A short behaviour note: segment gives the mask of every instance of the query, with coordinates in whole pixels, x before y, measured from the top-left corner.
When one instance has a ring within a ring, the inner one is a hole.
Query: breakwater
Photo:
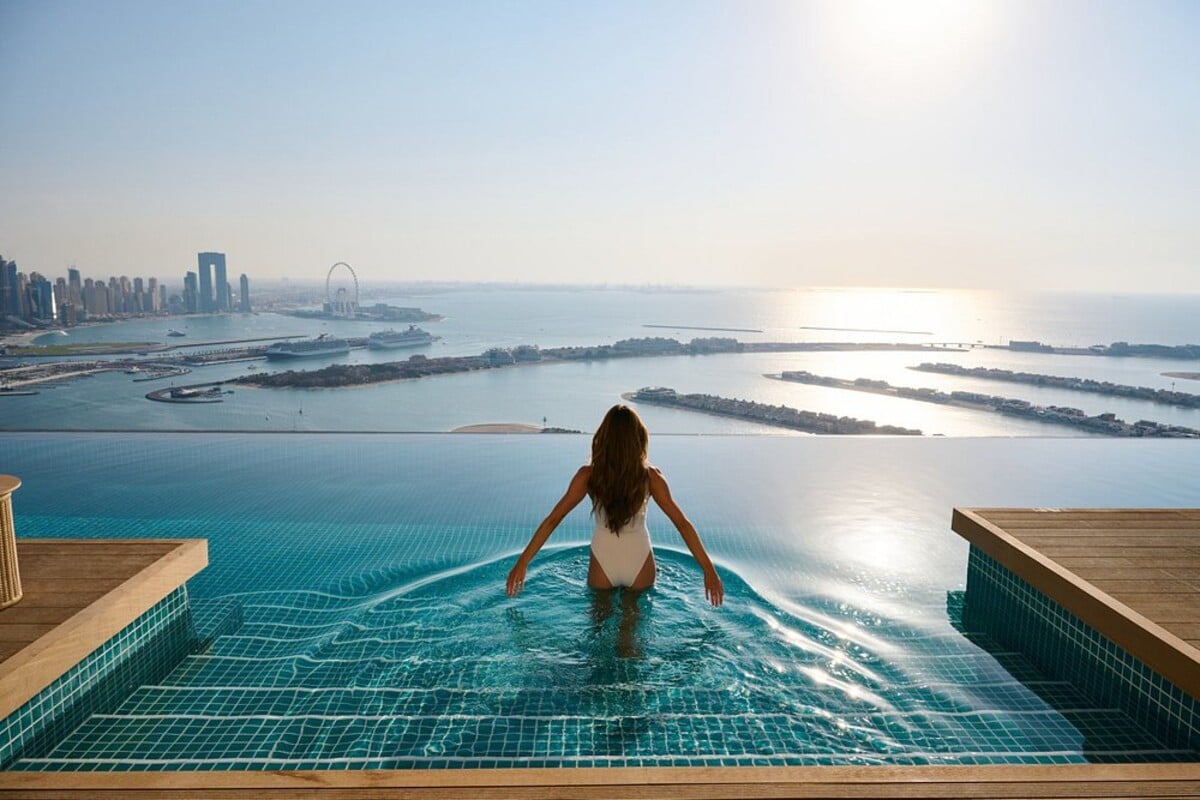
[[[927,372],[1073,390],[1109,396],[1121,397],[1187,408],[1200,408],[1200,395],[1184,392],[1121,384],[1075,377],[1066,377],[982,367],[968,368],[954,364],[928,362],[909,368],[918,371]]]
[[[815,375],[805,371],[786,371],[781,374],[766,376],[783,380],[854,391],[858,391],[986,411],[1067,426],[1093,434],[1121,437],[1173,438],[1200,438],[1200,430],[1143,420],[1131,423],[1117,418],[1111,413],[1090,416],[1078,408],[1054,406],[1038,406],[1021,399],[959,391],[947,393],[936,389],[892,386],[885,381],[863,378],[851,380]]]
[[[646,337],[621,340],[609,345],[540,348],[535,345],[523,345],[513,348],[492,348],[479,355],[435,358],[416,353],[403,361],[363,364],[336,364],[319,369],[244,376],[236,380],[240,383],[269,388],[285,387],[326,388],[368,385],[376,383],[530,364],[630,358],[745,353],[853,351],[959,351],[955,348],[901,343],[879,343],[781,342],[747,343],[724,337],[701,337],[685,343],[671,338]]]
[[[872,421],[802,410],[780,405],[776,406],[757,402],[705,394],[680,394],[669,388],[661,387],[645,387],[635,392],[624,394],[624,398],[632,401],[683,409],[811,433],[837,435],[922,435],[920,430],[877,424]]]

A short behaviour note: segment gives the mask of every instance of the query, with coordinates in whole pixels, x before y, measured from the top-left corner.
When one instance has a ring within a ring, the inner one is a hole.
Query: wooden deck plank
[[[111,539],[91,539],[87,540],[77,539],[19,539],[22,557],[46,554],[54,555],[61,551],[62,542],[71,542],[72,552],[86,554],[112,555]],[[126,554],[137,553],[153,553],[164,554],[174,548],[174,540],[136,539],[138,540],[122,540],[121,552]]]
[[[989,555],[1192,695],[1200,698],[1200,650],[1196,643],[1200,617],[1200,561],[1200,509],[955,509],[952,528]]]
[[[19,551],[19,564],[22,574],[29,573],[38,575],[44,579],[82,579],[127,578],[130,574],[134,574],[162,557],[162,553],[133,553],[116,557],[85,553],[66,560],[59,554],[40,554],[27,557]]]
[[[58,588],[34,587],[26,586],[20,605],[27,613],[33,608],[53,608],[58,607],[79,609],[102,596],[118,585],[120,581],[103,581],[95,588],[80,590],[78,582],[72,582],[69,589],[63,584],[59,583]]]
[[[1143,578],[1129,579],[1109,579],[1099,578],[1092,580],[1099,588],[1111,594],[1123,592],[1137,592],[1144,591],[1149,587],[1159,586],[1165,594],[1194,594],[1200,591],[1200,587],[1185,581],[1170,579],[1166,577],[1149,582]]]
[[[0,719],[7,716],[184,582],[207,564],[207,548],[205,540],[150,541],[140,540],[18,540],[17,551],[25,595],[19,603],[0,611],[0,713]]]

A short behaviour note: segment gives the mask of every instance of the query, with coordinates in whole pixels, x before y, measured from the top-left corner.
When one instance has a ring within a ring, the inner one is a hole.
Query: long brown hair
[[[647,453],[649,434],[644,424],[632,408],[619,403],[607,412],[592,441],[591,471],[588,483],[588,493],[593,503],[593,515],[603,509],[606,526],[615,533],[630,521],[644,504],[649,490],[647,470]]]

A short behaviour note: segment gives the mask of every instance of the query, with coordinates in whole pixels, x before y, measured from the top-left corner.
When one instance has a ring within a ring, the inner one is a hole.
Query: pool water
[[[649,519],[661,571],[655,588],[641,596],[590,592],[584,584],[590,523],[585,507],[575,510],[533,563],[523,595],[510,600],[502,588],[513,559],[588,452],[586,436],[109,434],[95,435],[3,434],[4,468],[26,482],[14,499],[19,536],[207,537],[212,564],[188,585],[198,611],[240,607],[240,619],[155,685],[141,687],[114,712],[94,715],[45,755],[16,762],[13,769],[258,769],[549,766],[1020,763],[1196,759],[1197,753],[1168,748],[1120,712],[1102,706],[958,623],[967,548],[948,528],[953,505],[1092,506],[1197,506],[1200,488],[1180,477],[1196,473],[1200,454],[1186,442],[1120,442],[1097,440],[847,440],[783,437],[657,437],[650,448],[723,574],[728,600],[719,610],[706,606],[700,573],[661,513]]]

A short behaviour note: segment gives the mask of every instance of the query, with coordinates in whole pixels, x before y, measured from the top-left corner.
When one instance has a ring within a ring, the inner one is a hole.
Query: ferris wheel
[[[347,317],[352,318],[356,316],[359,304],[359,288],[357,276],[352,267],[344,262],[336,262],[328,271],[326,281],[326,300],[329,313],[336,317]],[[339,273],[338,279],[335,283],[335,274],[342,267],[344,271],[349,273],[349,280]]]

